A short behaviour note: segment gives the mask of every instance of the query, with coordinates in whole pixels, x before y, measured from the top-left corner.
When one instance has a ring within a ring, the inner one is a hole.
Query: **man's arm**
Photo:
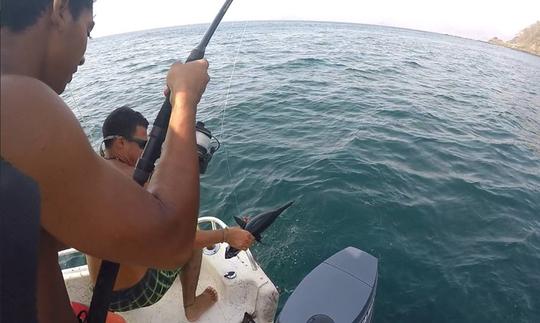
[[[195,231],[199,197],[199,179],[194,128],[196,105],[206,83],[201,75],[206,75],[207,63],[199,61],[183,69],[186,74],[199,74],[183,88],[173,88],[175,100],[169,129],[163,151],[162,160],[148,186],[150,193],[112,167],[94,152],[74,115],[60,98],[46,85],[34,79],[20,76],[2,76],[1,113],[1,156],[38,182],[41,192],[41,222],[44,229],[61,242],[94,256],[123,263],[168,268],[177,267],[187,261],[191,255]],[[183,97],[181,92],[191,90],[196,93]],[[182,72],[182,67],[176,66],[176,72]]]

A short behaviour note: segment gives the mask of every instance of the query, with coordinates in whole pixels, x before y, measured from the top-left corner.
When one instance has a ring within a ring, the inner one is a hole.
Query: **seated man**
[[[114,288],[110,309],[114,311],[126,311],[151,305],[159,301],[173,283],[179,273],[183,291],[183,301],[186,318],[190,321],[196,320],[217,301],[217,292],[209,286],[203,293],[195,297],[201,264],[203,247],[222,242],[226,242],[238,249],[245,250],[253,243],[254,239],[250,233],[238,227],[234,227],[220,230],[197,231],[196,233],[192,258],[181,269],[169,270],[158,270],[139,266],[127,265],[121,265],[120,270]],[[136,163],[142,152],[147,140],[147,133],[148,121],[138,112],[126,107],[122,107],[113,111],[106,119],[102,127],[104,150],[100,149],[100,154],[126,176],[132,176]],[[100,267],[101,260],[87,255],[89,271],[94,284]]]

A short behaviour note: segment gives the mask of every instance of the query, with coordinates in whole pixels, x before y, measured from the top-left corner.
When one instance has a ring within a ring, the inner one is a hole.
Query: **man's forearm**
[[[226,233],[224,229],[220,229],[218,230],[198,230],[196,233],[193,249],[201,249],[207,246],[210,246],[222,242],[226,242]]]
[[[199,175],[195,133],[195,108],[187,105],[186,101],[177,98],[172,112],[166,139],[164,143],[161,160],[148,186],[148,190],[153,194],[163,203],[163,207],[172,211],[173,221],[176,233],[185,237],[184,244],[191,246],[194,237],[199,204]]]

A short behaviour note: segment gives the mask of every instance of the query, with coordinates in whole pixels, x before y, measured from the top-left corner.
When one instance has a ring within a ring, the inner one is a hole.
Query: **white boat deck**
[[[197,294],[201,293],[207,286],[212,286],[218,292],[218,302],[211,307],[197,322],[241,322],[246,312],[253,315],[257,323],[273,322],[279,295],[274,285],[261,269],[253,260],[250,253],[242,252],[236,257],[226,260],[224,256],[227,243],[217,244],[214,250],[203,250],[203,258]],[[182,299],[182,288],[178,277],[174,284],[162,299],[157,303],[151,306],[127,312],[119,313],[129,322],[139,323],[166,322],[188,322],[184,314]],[[63,270],[63,273],[70,299],[85,304],[89,304],[92,294],[87,265]],[[235,271],[236,277],[232,279],[224,277],[225,273]],[[198,221],[212,221],[218,220],[218,225],[225,225],[217,219],[206,217]],[[60,255],[77,251],[63,251]],[[213,221],[211,225],[216,228]]]

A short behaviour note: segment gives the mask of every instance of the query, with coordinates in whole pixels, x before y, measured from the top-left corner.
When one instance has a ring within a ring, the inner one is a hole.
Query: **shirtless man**
[[[238,249],[245,250],[254,242],[254,238],[249,232],[237,227],[233,227],[223,230],[201,230],[196,232],[193,256],[181,269],[169,270],[162,270],[150,269],[143,266],[121,265],[112,296],[110,307],[112,311],[126,311],[152,305],[159,301],[174,282],[178,274],[182,283],[183,302],[186,318],[190,321],[195,321],[217,301],[217,295],[214,289],[209,287],[202,293],[196,297],[195,295],[200,273],[203,247],[218,243],[225,242]],[[135,165],[143,150],[148,138],[147,133],[148,121],[139,113],[128,107],[122,107],[113,111],[106,119],[102,127],[103,141],[100,151],[103,157],[116,168],[130,178],[132,178]],[[102,260],[87,255],[88,266],[92,280],[95,283]]]
[[[124,264],[131,264],[155,268],[180,268],[192,257],[199,202],[199,175],[195,135],[195,117],[198,103],[209,79],[207,72],[208,61],[200,60],[186,64],[174,63],[167,74],[167,85],[171,92],[172,114],[159,165],[144,189],[113,167],[111,163],[96,155],[75,116],[59,96],[76,71],[78,65],[83,65],[88,36],[93,27],[93,0],[2,0],[0,36],[1,49],[0,157],[37,182],[40,191],[41,227],[38,256],[37,293],[37,314],[40,322],[77,322],[72,312],[58,263],[57,252],[61,246],[70,246],[90,255]]]

